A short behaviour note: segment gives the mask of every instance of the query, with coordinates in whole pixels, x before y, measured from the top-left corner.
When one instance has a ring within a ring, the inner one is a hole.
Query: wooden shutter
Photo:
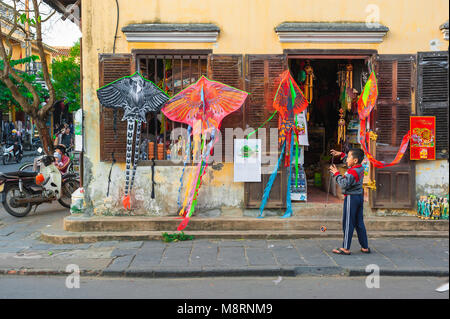
[[[414,88],[415,69],[414,67],[415,57],[411,55],[378,55],[377,60],[377,75],[379,92],[375,114],[375,130],[378,135],[376,143],[376,159],[390,163],[397,153],[403,137],[409,130],[409,118],[411,114],[412,99]],[[380,169],[375,169],[376,190],[371,198],[371,208],[385,208],[398,209],[414,207],[415,199],[415,163],[409,160],[409,147],[400,163],[392,167]]]
[[[112,154],[114,151],[114,158],[119,162],[125,162],[126,156],[126,144],[127,122],[122,120],[123,115],[124,113],[122,109],[118,109],[116,117],[116,134],[114,131],[114,113],[113,109],[100,106],[100,157],[101,161],[112,161]],[[133,69],[132,64],[133,59],[131,54],[101,54],[99,57],[99,83],[100,87],[105,85],[122,77],[131,75]]]
[[[255,129],[264,123],[274,111],[273,102],[274,97],[279,84],[278,79],[279,75],[287,68],[287,61],[285,55],[246,55],[246,68],[247,72],[246,79],[246,90],[251,93],[248,100],[248,106],[245,111],[244,117],[246,125]],[[268,135],[270,128],[278,128],[278,114],[271,121],[267,123],[265,127]],[[269,139],[267,139],[266,154],[270,151]]]
[[[243,68],[243,55],[226,55],[210,54],[208,57],[208,77],[213,80],[218,81],[241,90],[244,90]],[[222,141],[222,156],[224,163],[226,159],[233,161],[233,156],[234,138],[230,139],[226,138],[225,128],[243,128],[243,118],[245,103],[242,107],[234,112],[226,116],[222,121],[221,127]],[[228,157],[224,155],[228,153]]]
[[[250,93],[244,115],[245,126],[251,127],[255,129],[264,123],[274,111],[273,106],[273,99],[279,84],[278,77],[283,71],[287,69],[287,61],[285,55],[246,55],[246,91]],[[286,169],[282,166],[279,170],[265,208],[286,208],[287,178]],[[264,190],[270,176],[270,174],[262,174],[262,183],[245,183],[245,206],[248,208],[259,208]],[[266,153],[270,152],[270,141],[269,136],[270,128],[278,128],[278,116],[276,116],[265,126],[267,135],[266,144]]]
[[[448,159],[449,145],[449,128],[448,124],[449,108],[449,97],[448,92],[449,88],[448,69],[448,51],[439,51],[437,52],[418,52],[417,82],[418,82],[417,96],[418,114],[426,116],[436,116],[436,159]]]

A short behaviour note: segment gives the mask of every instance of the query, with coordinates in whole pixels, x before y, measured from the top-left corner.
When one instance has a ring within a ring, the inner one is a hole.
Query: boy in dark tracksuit
[[[365,226],[363,219],[363,205],[364,201],[363,186],[364,169],[361,164],[364,158],[364,152],[359,149],[351,149],[347,155],[344,153],[333,150],[330,151],[333,156],[340,156],[342,160],[346,163],[349,168],[343,177],[334,165],[330,165],[330,171],[336,179],[337,184],[340,186],[345,197],[343,208],[343,230],[344,234],[343,247],[334,249],[333,253],[346,255],[350,255],[350,247],[354,229],[356,229],[362,253],[370,253]]]

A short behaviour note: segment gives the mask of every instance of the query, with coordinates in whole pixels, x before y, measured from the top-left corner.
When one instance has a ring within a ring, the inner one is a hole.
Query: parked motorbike
[[[17,163],[20,163],[23,157],[23,148],[21,144],[5,144],[3,147],[2,163],[5,165],[14,159]]]
[[[41,147],[42,147],[42,145],[41,141],[39,137],[33,137],[32,139],[32,143],[31,148],[32,150],[36,150]]]
[[[79,181],[76,174],[68,173],[62,175],[55,165],[53,156],[44,155],[39,161],[39,171],[33,172],[17,171],[19,172],[0,173],[0,201],[7,212],[13,216],[18,217],[25,217],[30,211],[34,205],[36,209],[41,203],[49,203],[56,200],[64,207],[70,208],[72,194],[79,186]]]
[[[39,147],[36,152],[38,156],[37,156],[31,164],[31,162],[23,164],[19,169],[19,171],[31,172],[38,171],[39,169],[40,162],[42,158],[46,156],[41,147]],[[70,162],[68,167],[67,168],[67,172],[77,174],[74,171],[72,157],[69,158],[71,158],[71,162]],[[66,153],[67,157],[68,156],[70,155]]]

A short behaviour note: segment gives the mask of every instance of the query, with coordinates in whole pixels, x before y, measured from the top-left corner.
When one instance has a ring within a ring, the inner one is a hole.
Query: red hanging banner
[[[436,137],[435,116],[411,116],[410,119],[411,144],[410,149],[410,160],[435,160]]]

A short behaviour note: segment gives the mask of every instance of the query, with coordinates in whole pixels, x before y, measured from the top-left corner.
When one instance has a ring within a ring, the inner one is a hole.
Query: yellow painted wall
[[[375,49],[382,54],[404,54],[430,50],[430,40],[437,39],[442,43],[441,49],[447,49],[448,43],[443,40],[439,25],[448,19],[449,4],[447,0],[362,0],[322,0],[318,1],[302,0],[157,0],[150,1],[133,0],[119,0],[120,17],[116,47],[116,53],[126,53],[135,48],[158,49],[212,49],[214,53],[275,54],[283,53],[283,49],[304,49],[308,48],[323,49],[341,49],[346,48]],[[98,102],[95,96],[95,91],[98,86],[98,53],[112,53],[116,21],[116,7],[110,0],[84,0],[82,8],[83,51],[85,99],[84,103],[87,116],[88,126],[96,136],[88,141],[88,153],[99,161],[98,138]],[[280,43],[274,29],[279,24],[286,21],[343,21],[364,22],[372,12],[365,11],[369,4],[377,4],[379,11],[380,23],[390,28],[382,44],[294,43],[284,44]],[[182,43],[128,43],[120,28],[132,23],[213,23],[221,27],[218,42],[214,44]]]
[[[429,40],[438,39],[442,41],[442,49],[446,49],[439,26],[448,19],[449,2],[445,0],[361,0],[322,0],[318,1],[304,0],[157,0],[150,1],[133,0],[119,0],[120,16],[118,38],[116,45],[117,52],[127,52],[133,47],[160,48],[210,48],[219,53],[281,53],[284,48],[365,48],[376,49],[381,53],[412,53],[430,50]],[[374,15],[375,11],[367,6],[373,4],[379,9],[379,22],[390,29],[382,44],[280,44],[274,29],[278,24],[288,21],[322,21],[327,22],[340,21],[365,22],[367,18]],[[218,44],[169,44],[153,43],[129,45],[121,31],[122,27],[132,23],[214,23],[221,28]],[[105,52],[112,52],[116,20],[116,7],[108,0],[83,1],[83,33],[88,32],[89,27],[96,31],[92,36],[94,50]]]
[[[447,50],[448,42],[444,41],[439,26],[448,19],[449,4],[447,0],[322,0],[318,1],[302,0],[119,0],[120,16],[115,53],[129,53],[133,49],[211,49],[218,54],[280,54],[285,49],[375,49],[381,54],[414,54],[420,51],[430,51],[430,40],[438,40],[441,44],[439,50]],[[96,95],[96,90],[99,86],[98,55],[102,53],[112,53],[116,24],[116,7],[114,1],[106,0],[83,0],[82,12],[83,45],[82,49],[85,125],[86,131],[85,145],[86,155],[92,166],[92,174],[99,174],[107,167],[103,164],[97,165],[100,159],[99,116],[99,105]],[[378,44],[293,43],[281,44],[274,30],[276,26],[283,22],[365,22],[374,11],[366,11],[372,3],[379,9],[379,22],[390,29],[383,42]],[[213,23],[220,27],[220,33],[217,43],[128,43],[120,28],[133,23]],[[227,167],[216,174],[226,174]],[[226,176],[218,175],[218,179]],[[232,175],[227,178],[232,179]]]

